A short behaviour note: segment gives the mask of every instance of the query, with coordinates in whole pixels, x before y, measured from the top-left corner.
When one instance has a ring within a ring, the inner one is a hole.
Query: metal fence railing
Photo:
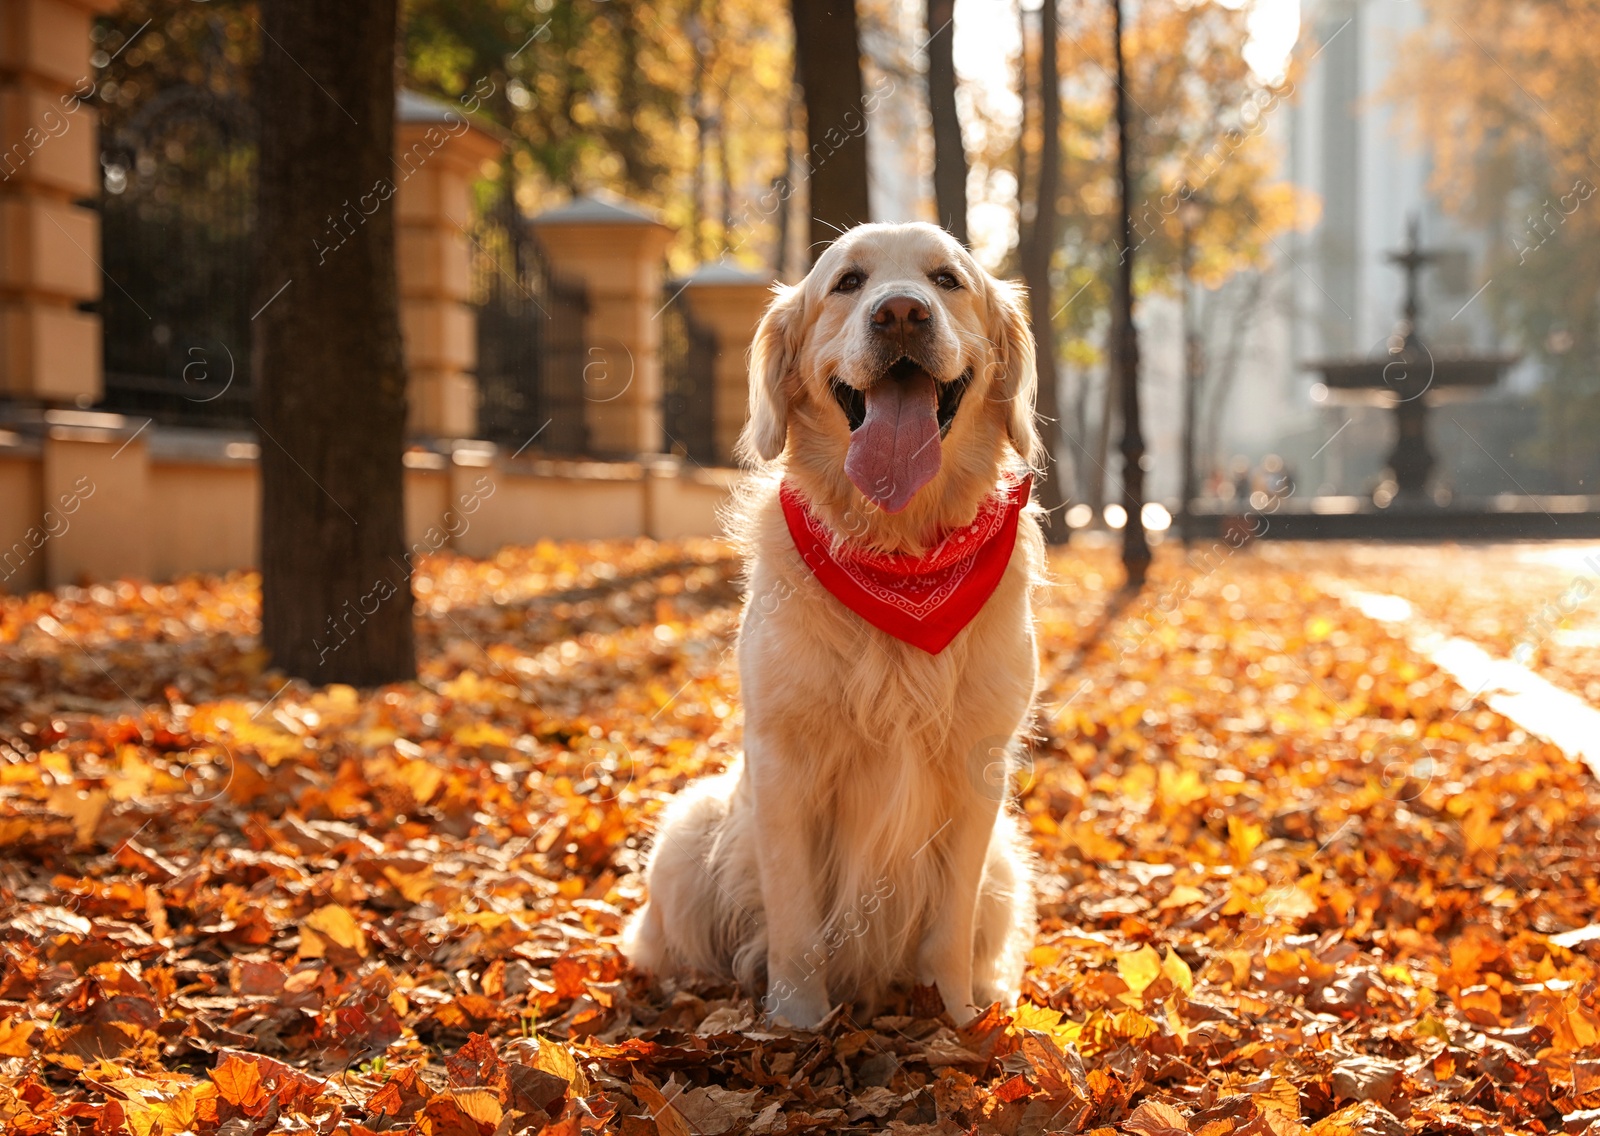
[[[555,274],[520,213],[506,206],[478,223],[472,236],[474,295],[477,315],[479,434],[516,451],[527,446],[550,454],[579,455],[588,451],[584,390],[586,293],[582,285]]]
[[[696,322],[683,296],[682,285],[669,285],[662,312],[663,449],[704,465],[713,465],[729,456],[717,453],[715,430],[715,394],[714,367],[718,346],[715,334]]]
[[[105,385],[103,408],[181,425],[248,427],[251,404],[250,333],[256,168],[255,130],[248,99],[190,83],[163,88],[108,132],[102,148],[101,258],[107,283],[98,306],[103,328]]]

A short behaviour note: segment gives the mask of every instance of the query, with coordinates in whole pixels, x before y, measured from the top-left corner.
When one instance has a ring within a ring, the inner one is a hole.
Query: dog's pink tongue
[[[924,372],[904,379],[885,378],[875,383],[865,392],[866,412],[864,423],[853,432],[844,469],[854,485],[867,497],[892,514],[903,510],[916,492],[934,478],[941,466],[937,403],[934,380]]]

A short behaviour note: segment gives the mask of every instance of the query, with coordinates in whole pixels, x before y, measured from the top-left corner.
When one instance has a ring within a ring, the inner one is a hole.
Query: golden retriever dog
[[[744,720],[744,756],[725,773],[693,784],[665,809],[646,868],[649,898],[624,930],[623,953],[645,972],[738,981],[773,1017],[814,1028],[840,1003],[870,1014],[891,990],[919,983],[936,987],[948,1012],[965,1021],[995,1001],[1014,1004],[1035,924],[1030,855],[1006,797],[1019,734],[1029,719],[1038,671],[1029,592],[1043,577],[1043,541],[1027,494],[1038,445],[1034,424],[1035,353],[1020,289],[991,277],[942,228],[916,223],[861,225],[829,245],[802,283],[780,289],[760,323],[751,352],[749,417],[740,446],[758,467],[739,495],[733,520],[746,557],[748,592],[737,642]],[[955,577],[981,560],[989,574],[974,591]],[[861,580],[866,599],[840,598]]]

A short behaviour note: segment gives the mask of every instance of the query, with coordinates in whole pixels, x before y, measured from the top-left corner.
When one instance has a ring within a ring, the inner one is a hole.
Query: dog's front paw
[[[998,1003],[1003,1010],[1013,1010],[1018,1003],[1020,995],[1017,986],[994,983],[977,983],[974,990],[974,1003],[985,1011],[989,1006]]]
[[[832,1008],[824,984],[816,976],[810,980],[793,983],[780,979],[772,983],[768,992],[761,1000],[761,1009],[774,1022],[786,1023],[794,1028],[810,1030],[815,1029],[826,1019]]]

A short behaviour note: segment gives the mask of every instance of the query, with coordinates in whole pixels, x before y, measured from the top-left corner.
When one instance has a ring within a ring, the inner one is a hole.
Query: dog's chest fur
[[[747,757],[756,776],[807,796],[819,823],[810,838],[824,868],[821,893],[825,923],[848,931],[828,952],[829,981],[846,990],[872,990],[881,971],[902,968],[914,950],[931,906],[944,894],[944,850],[940,839],[951,818],[968,809],[997,809],[1004,792],[1007,748],[1030,706],[1037,671],[1028,592],[1043,552],[1035,521],[1025,515],[1008,571],[968,628],[939,655],[930,655],[869,625],[822,588],[796,552],[774,498],[757,504],[746,533],[758,544],[739,646]],[[763,746],[763,737],[805,738],[803,768],[794,768],[793,747]],[[763,763],[785,762],[782,769],[758,768]]]

